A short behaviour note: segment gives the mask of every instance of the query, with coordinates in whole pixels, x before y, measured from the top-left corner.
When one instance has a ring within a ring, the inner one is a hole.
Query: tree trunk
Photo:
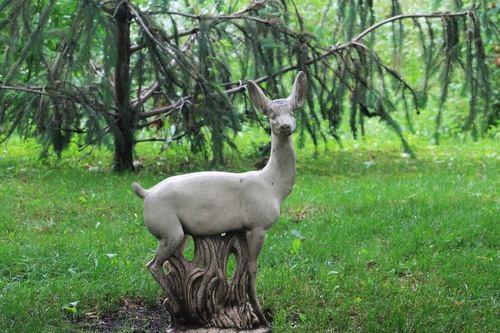
[[[115,104],[119,114],[116,118],[112,129],[115,149],[114,153],[113,170],[117,172],[134,171],[133,162],[134,126],[136,121],[134,113],[130,105],[130,11],[128,5],[128,1],[115,0],[116,9],[115,16],[117,35],[116,41],[117,57],[117,61],[115,71]]]

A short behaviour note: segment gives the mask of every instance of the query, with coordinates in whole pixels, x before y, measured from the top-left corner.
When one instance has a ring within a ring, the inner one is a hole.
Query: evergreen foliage
[[[0,140],[4,140],[17,130],[22,136],[39,136],[46,147],[45,154],[51,146],[59,155],[72,140],[83,148],[104,143],[115,149],[114,167],[119,171],[132,169],[133,144],[143,141],[187,141],[194,153],[202,153],[216,165],[224,164],[224,145],[234,146],[232,138],[245,122],[262,123],[243,93],[248,78],[263,84],[270,98],[285,95],[295,72],[301,70],[307,74],[310,84],[306,107],[297,113],[300,138],[310,135],[315,144],[330,137],[340,141],[339,132],[345,118],[355,138],[364,135],[366,118],[379,117],[399,135],[406,150],[412,153],[397,115],[404,112],[407,128],[412,129],[412,113],[426,107],[432,81],[440,84],[439,110],[436,120],[435,138],[438,142],[445,107],[452,86],[461,71],[466,80],[462,90],[469,100],[469,112],[461,128],[478,138],[499,120],[498,103],[494,104],[499,92],[491,87],[487,54],[494,49],[493,44],[483,43],[482,32],[494,43],[498,32],[496,14],[499,8],[483,0],[481,12],[475,8],[464,10],[462,0],[454,0],[447,3],[454,12],[438,12],[446,1],[433,0],[433,14],[403,14],[400,0],[392,0],[383,13],[387,18],[380,22],[381,9],[371,0],[349,0],[329,1],[325,4],[318,30],[309,31],[307,20],[296,2],[284,0],[254,0],[246,7],[234,1],[183,2],[145,1],[56,1],[22,2],[3,0],[0,4],[0,41],[3,45],[0,70]],[[410,84],[401,71],[404,61],[404,40],[418,39],[422,56],[422,74],[418,84]],[[387,28],[391,39],[390,44],[380,44],[376,31]],[[379,45],[393,49],[390,56],[380,54]],[[320,30],[328,32],[328,40]]]

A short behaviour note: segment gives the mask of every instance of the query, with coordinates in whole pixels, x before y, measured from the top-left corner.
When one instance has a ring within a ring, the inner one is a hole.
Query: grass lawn
[[[414,146],[418,159],[412,159],[402,154],[398,144],[348,143],[342,148],[332,145],[328,151],[299,150],[296,184],[292,193],[283,205],[281,219],[269,231],[259,262],[257,289],[264,311],[272,317],[274,332],[498,332],[500,325],[500,141],[485,140],[479,143],[445,143],[438,147],[416,142]],[[72,332],[101,331],[96,323],[125,307],[131,309],[114,332],[154,331],[159,319],[142,319],[138,305],[157,310],[162,292],[145,267],[156,249],[156,241],[142,224],[142,201],[131,192],[131,182],[138,181],[146,188],[179,170],[179,160],[164,160],[151,153],[144,155],[146,168],[138,175],[115,175],[105,170],[88,167],[109,160],[109,155],[80,158],[68,152],[61,161],[39,161],[36,144],[12,142],[0,148],[0,332]],[[241,171],[254,168],[255,158],[233,158],[227,166],[227,171]],[[181,170],[196,169],[196,165],[184,162]]]

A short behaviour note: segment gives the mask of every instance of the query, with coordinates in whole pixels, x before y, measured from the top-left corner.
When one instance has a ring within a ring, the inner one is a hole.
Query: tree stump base
[[[193,260],[188,261],[179,250],[164,264],[168,272],[165,276],[166,282],[165,299],[164,304],[171,316],[171,328],[166,332],[219,333],[247,332],[258,333],[270,332],[269,328],[257,318],[251,304],[247,302],[247,291],[249,279],[247,265],[247,251],[246,232],[238,231],[215,236],[203,237],[192,236],[195,248]],[[229,257],[233,253],[235,260],[235,267],[233,276],[228,279],[226,276]]]

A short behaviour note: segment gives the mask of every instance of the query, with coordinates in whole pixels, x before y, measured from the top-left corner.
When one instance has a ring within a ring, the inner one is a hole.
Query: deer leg
[[[255,229],[250,231],[246,233],[248,251],[249,255],[248,262],[248,267],[249,279],[247,287],[250,302],[261,324],[267,325],[268,323],[264,315],[259,302],[258,301],[256,291],[256,277],[258,265],[258,257],[262,248],[265,239],[266,231],[263,229]]]
[[[155,280],[159,283],[163,290],[167,290],[166,285],[165,274],[163,270],[163,265],[179,247],[182,243],[184,238],[182,232],[175,235],[170,235],[167,237],[158,239],[158,245],[154,257],[146,266],[151,274]]]

